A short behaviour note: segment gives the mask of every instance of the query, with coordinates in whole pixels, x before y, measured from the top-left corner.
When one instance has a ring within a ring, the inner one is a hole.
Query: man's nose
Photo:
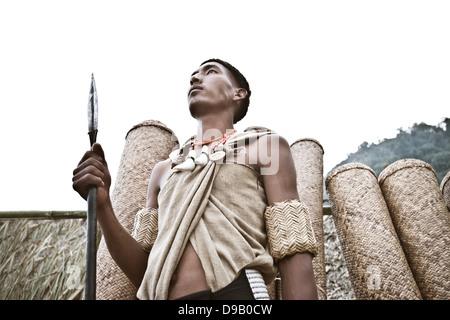
[[[201,83],[201,77],[199,73],[195,73],[197,74],[192,75],[190,81],[190,85],[192,85],[196,83]]]

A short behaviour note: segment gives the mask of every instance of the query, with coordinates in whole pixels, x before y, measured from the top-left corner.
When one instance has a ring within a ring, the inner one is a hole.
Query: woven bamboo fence
[[[323,215],[323,159],[324,151],[322,146],[316,139],[307,138],[298,140],[291,144],[291,150],[297,174],[297,189],[300,200],[308,206],[314,232],[318,245],[318,253],[313,259],[313,266],[314,274],[318,291],[319,300],[327,300],[324,242]]]
[[[138,210],[145,206],[150,175],[155,164],[167,158],[169,154],[178,143],[173,132],[159,121],[149,120],[136,125],[127,133],[125,146],[122,155],[112,196],[112,202],[116,216],[125,229],[131,234],[134,222],[135,215]],[[97,300],[129,300],[136,299],[137,290],[115,263],[109,253],[106,243],[101,239],[97,256]]]
[[[333,220],[334,220],[353,288],[357,299],[421,299],[421,295],[416,284],[391,220],[388,209],[382,194],[375,174],[371,168],[359,163],[349,163],[334,170],[326,177],[326,187],[330,198]]]
[[[379,176],[379,182],[388,206],[397,233],[418,286],[424,299],[450,299],[450,215],[447,208],[434,171],[430,165],[420,160],[412,159],[402,159],[388,166]]]

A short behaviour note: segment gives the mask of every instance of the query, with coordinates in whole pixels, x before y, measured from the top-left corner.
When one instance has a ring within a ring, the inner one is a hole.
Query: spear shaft
[[[96,271],[97,249],[97,186],[90,186],[87,201],[88,208],[87,209],[87,233],[86,256],[85,290],[85,300],[95,300],[96,296]],[[98,122],[98,108],[97,93],[95,83],[94,76],[92,73],[88,107],[88,124],[90,143],[91,147],[96,142]]]

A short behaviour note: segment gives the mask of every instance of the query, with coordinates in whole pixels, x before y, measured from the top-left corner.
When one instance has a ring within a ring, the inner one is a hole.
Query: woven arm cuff
[[[136,213],[132,235],[146,252],[150,252],[153,245],[157,236],[158,230],[158,208],[149,208],[147,207],[140,210]]]
[[[298,200],[287,200],[282,202],[276,202],[266,208],[265,215],[266,228],[268,236],[269,252],[275,260],[279,260],[287,256],[297,253],[304,253],[308,252],[314,256],[317,254],[317,245],[313,230],[309,212],[307,206],[302,203]]]

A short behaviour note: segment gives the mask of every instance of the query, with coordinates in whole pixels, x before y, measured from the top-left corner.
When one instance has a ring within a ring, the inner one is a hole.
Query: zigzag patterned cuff
[[[149,208],[147,207],[140,210],[136,213],[132,235],[146,252],[150,252],[158,233],[158,208]]]
[[[269,247],[269,252],[275,260],[279,260],[287,256],[297,253],[311,253],[314,257],[317,253],[317,243],[315,238],[309,213],[307,206],[302,203],[299,200],[295,199],[281,202],[276,202],[267,207],[265,213],[265,218]]]

